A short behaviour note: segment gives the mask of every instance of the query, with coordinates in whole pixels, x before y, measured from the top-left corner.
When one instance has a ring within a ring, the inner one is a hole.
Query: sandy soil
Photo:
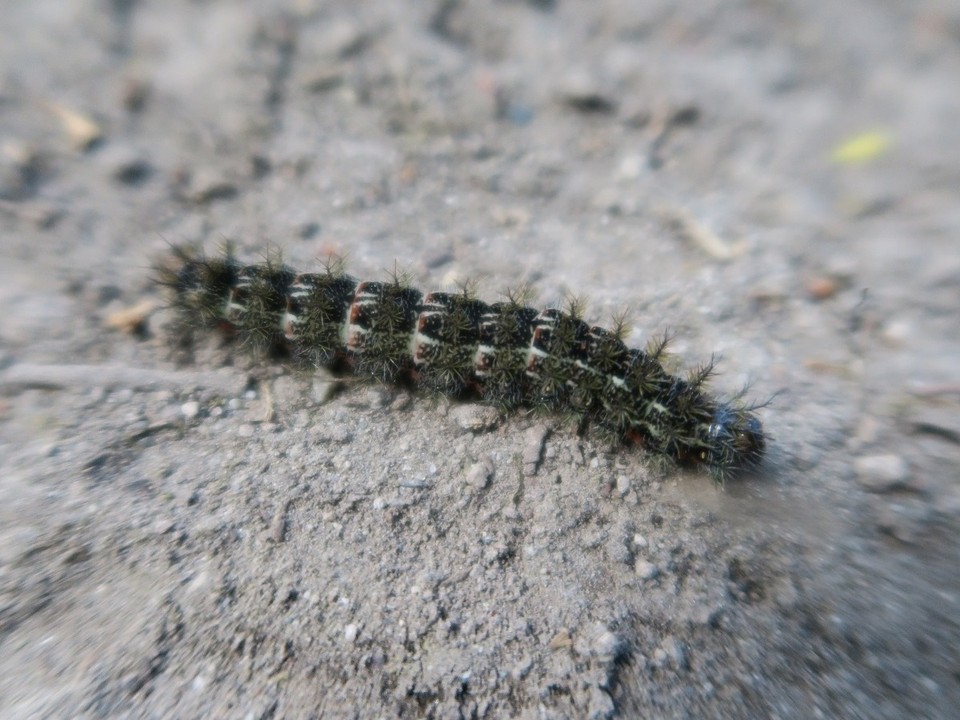
[[[0,25],[0,708],[3,717],[543,717],[949,717],[960,703],[960,369],[960,204],[960,10],[955,3],[798,0],[776,2],[368,1],[9,0]],[[175,361],[166,336],[149,268],[171,243],[200,243],[211,251],[227,239],[250,260],[279,249],[290,264],[306,269],[331,252],[344,253],[355,276],[378,279],[398,264],[426,289],[477,278],[484,297],[526,280],[544,305],[583,292],[595,321],[629,309],[635,345],[670,327],[679,359],[691,365],[720,353],[718,389],[776,398],[761,414],[773,440],[760,476],[718,488],[703,474],[661,468],[639,451],[612,452],[559,419],[521,414],[508,418],[394,389],[350,384],[331,396],[329,380],[253,364],[210,339],[187,365]]]

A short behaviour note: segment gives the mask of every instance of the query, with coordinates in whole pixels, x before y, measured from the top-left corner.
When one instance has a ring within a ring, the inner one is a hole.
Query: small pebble
[[[90,150],[103,139],[103,130],[93,119],[82,113],[59,103],[51,103],[47,106],[59,119],[66,134],[76,149],[82,151]]]
[[[326,66],[315,69],[305,80],[304,85],[308,91],[318,93],[332,90],[343,84],[344,80],[344,74],[340,69],[334,66]]]
[[[108,169],[113,179],[120,183],[130,185],[138,185],[148,179],[152,172],[151,164],[144,154],[134,148],[124,145],[110,145],[100,154],[99,159]]]
[[[270,539],[276,543],[282,543],[285,538],[287,526],[286,518],[289,507],[289,501],[281,505],[276,511],[270,525],[269,534]]]
[[[472,465],[468,471],[465,480],[466,484],[475,489],[482,490],[488,486],[493,473],[493,465],[491,460],[487,459],[484,461],[478,462]]]
[[[533,666],[533,662],[528,658],[524,658],[524,659],[515,664],[511,674],[512,679],[515,681],[523,680],[529,673]]]
[[[145,106],[151,90],[149,83],[143,79],[135,78],[128,78],[122,87],[121,102],[124,108],[130,112],[140,112]]]
[[[891,319],[884,323],[881,334],[882,339],[888,344],[894,347],[904,347],[908,345],[914,330],[913,324],[904,319]]]
[[[317,46],[330,56],[342,59],[358,54],[363,50],[369,41],[369,37],[360,26],[353,21],[345,19],[327,24],[324,31],[316,40]]]
[[[527,476],[532,476],[536,474],[543,452],[544,444],[549,431],[547,427],[542,425],[538,425],[528,430],[525,435],[526,441],[523,453],[523,473]]]
[[[477,404],[467,404],[454,407],[449,414],[451,418],[457,426],[464,430],[477,433],[487,431],[496,427],[499,421],[499,414],[494,407]]]
[[[399,412],[407,409],[412,403],[412,395],[408,392],[401,392],[396,393],[389,405],[389,409],[394,412]]]
[[[587,650],[591,656],[601,658],[611,659],[616,656],[620,648],[621,644],[620,640],[617,635],[604,625],[598,622],[593,624],[585,633],[588,646]]]
[[[196,401],[189,401],[181,405],[181,414],[188,420],[192,420],[199,414],[200,404]]]
[[[0,147],[0,199],[17,200],[22,200],[31,194],[38,179],[44,174],[44,161],[40,152],[31,145],[16,140],[5,140]]]
[[[646,167],[646,160],[641,154],[630,154],[623,157],[618,168],[618,175],[620,179],[627,180],[635,180],[640,177]]]
[[[198,205],[204,205],[216,200],[234,197],[238,191],[236,184],[229,180],[222,174],[210,168],[204,168],[189,177],[187,187],[183,193],[186,199]]]
[[[559,91],[559,100],[572,109],[582,113],[613,113],[617,107],[612,93],[600,87],[600,83],[594,78],[585,73],[576,72],[567,76],[563,81]]]
[[[865,489],[871,492],[883,493],[902,488],[906,485],[910,472],[906,461],[901,456],[890,454],[863,456],[856,459],[854,465],[858,481]]]
[[[657,577],[660,572],[659,568],[656,564],[643,559],[638,559],[635,564],[634,568],[638,577],[643,580],[651,580]]]
[[[344,639],[349,643],[353,643],[356,639],[358,635],[359,629],[358,625],[352,623],[344,626]]]

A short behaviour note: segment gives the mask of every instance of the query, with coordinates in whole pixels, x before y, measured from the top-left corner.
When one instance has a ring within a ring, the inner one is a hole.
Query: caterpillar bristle
[[[629,312],[626,308],[612,314],[611,319],[611,328],[608,332],[622,342],[626,341],[632,331],[632,327],[629,318]]]
[[[533,293],[525,285],[506,292],[502,301],[489,304],[477,298],[473,284],[463,283],[456,292],[420,292],[396,266],[386,281],[360,281],[345,273],[343,259],[330,255],[317,273],[297,273],[273,250],[258,264],[242,265],[227,244],[220,255],[211,258],[192,246],[171,247],[170,261],[157,266],[156,281],[170,292],[176,317],[174,326],[182,342],[192,342],[195,333],[220,328],[228,330],[242,349],[258,357],[279,349],[299,367],[346,367],[358,375],[383,382],[412,383],[429,392],[454,397],[474,395],[505,412],[521,406],[572,416],[578,427],[611,444],[637,442],[656,455],[705,468],[719,484],[756,467],[762,460],[767,440],[755,411],[764,406],[745,402],[746,390],[725,400],[709,393],[708,386],[715,371],[715,357],[680,377],[665,369],[671,337],[667,333],[652,340],[645,350],[628,348],[624,341],[629,332],[625,313],[614,317],[611,330],[584,322],[586,304],[581,297],[568,296],[563,308],[536,309],[528,304]]]

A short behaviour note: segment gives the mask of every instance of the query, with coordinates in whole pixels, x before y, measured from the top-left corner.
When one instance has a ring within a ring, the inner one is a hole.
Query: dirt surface
[[[3,717],[543,717],[949,717],[960,703],[960,313],[960,7],[944,2],[647,2],[619,1],[233,2],[170,0],[10,0],[0,25],[0,712]],[[762,413],[772,444],[760,476],[716,487],[706,475],[660,467],[638,450],[612,452],[560,419],[522,413],[502,420],[483,408],[352,383],[332,394],[330,380],[252,364],[211,338],[188,364],[176,363],[165,335],[150,267],[171,243],[200,243],[212,252],[226,239],[251,261],[275,249],[294,267],[310,268],[330,252],[346,254],[352,274],[374,280],[400,266],[424,289],[477,279],[483,298],[528,281],[544,305],[583,292],[593,321],[629,309],[635,346],[668,327],[687,366],[720,354],[719,390],[776,398]]]

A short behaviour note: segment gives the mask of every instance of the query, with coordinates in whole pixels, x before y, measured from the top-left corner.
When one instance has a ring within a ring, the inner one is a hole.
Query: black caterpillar
[[[196,331],[223,328],[234,334],[241,345],[255,352],[281,349],[299,364],[309,367],[344,367],[357,374],[386,382],[407,382],[449,396],[474,395],[505,410],[525,406],[570,413],[580,424],[619,444],[630,441],[679,462],[705,467],[718,482],[756,466],[764,456],[765,436],[754,406],[743,404],[742,395],[724,400],[707,393],[706,384],[713,371],[713,361],[682,378],[663,369],[666,339],[641,350],[625,346],[623,322],[611,331],[584,323],[576,302],[564,310],[528,308],[518,294],[489,305],[467,291],[422,293],[397,276],[384,282],[356,280],[334,262],[318,273],[298,273],[277,260],[243,266],[228,249],[222,257],[210,258],[186,248],[174,248],[174,265],[160,269],[159,282],[171,288],[179,335],[189,343]]]

